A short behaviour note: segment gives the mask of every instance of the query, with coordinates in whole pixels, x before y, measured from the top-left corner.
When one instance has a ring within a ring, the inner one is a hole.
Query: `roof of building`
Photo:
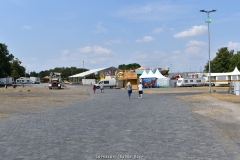
[[[70,76],[71,78],[76,77],[84,77],[90,74],[92,74],[103,70],[112,68],[117,69],[119,68],[111,67],[107,67],[105,68],[91,69],[91,70],[77,74]]]

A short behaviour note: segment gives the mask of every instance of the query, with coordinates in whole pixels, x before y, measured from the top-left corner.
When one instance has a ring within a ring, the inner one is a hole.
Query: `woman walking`
[[[130,99],[132,91],[132,86],[130,82],[128,82],[127,85],[127,90],[129,98]]]
[[[95,94],[96,91],[96,87],[97,86],[93,85],[93,90]]]
[[[142,98],[143,91],[143,87],[140,81],[140,84],[138,86],[139,98],[138,96],[139,99]]]

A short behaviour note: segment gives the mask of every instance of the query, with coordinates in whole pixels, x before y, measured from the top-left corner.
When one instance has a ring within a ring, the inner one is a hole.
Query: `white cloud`
[[[186,45],[187,46],[203,46],[207,44],[204,42],[193,40],[189,41]]]
[[[33,61],[38,60],[36,59],[38,58],[34,57],[30,59]]]
[[[159,33],[163,31],[163,29],[161,28],[155,28],[153,31],[153,33]]]
[[[111,50],[104,48],[100,46],[97,46],[97,45],[93,47],[93,49],[94,53],[101,54],[111,54]]]
[[[106,48],[101,47],[101,46],[96,45],[94,46],[87,46],[83,48],[79,48],[78,51],[81,53],[92,53],[90,52],[97,54],[112,54],[114,53],[110,50]]]
[[[178,33],[173,36],[175,38],[182,38],[186,37],[197,36],[205,33],[206,31],[207,33],[207,26],[201,25],[199,26],[194,26],[191,28],[185,31]]]
[[[240,43],[230,41],[229,43],[228,41],[227,47],[231,49],[240,49]]]
[[[134,21],[151,21],[166,20],[172,19],[176,17],[175,15],[178,15],[184,13],[184,9],[185,7],[181,5],[174,5],[167,3],[161,2],[151,3],[151,2],[147,4],[142,4],[130,5],[116,12],[116,15],[120,17]]]
[[[91,46],[87,46],[83,48],[79,48],[78,50],[82,53],[87,53],[92,52],[92,47]]]
[[[176,54],[180,54],[182,52],[178,50],[176,50],[171,53]]]
[[[69,54],[69,50],[64,50],[62,53],[62,55],[68,55]]]
[[[27,25],[22,27],[24,29],[32,29],[32,27]]]
[[[102,28],[102,23],[100,22],[95,26],[96,28],[94,31],[94,33],[105,33],[107,31],[103,26]]]
[[[135,42],[139,43],[150,42],[154,40],[154,38],[150,36],[146,36],[141,39],[136,40]]]
[[[200,53],[198,52],[202,49],[200,47],[196,46],[190,46],[192,47],[188,47],[185,51],[187,53],[195,54],[196,53]]]
[[[111,40],[104,43],[104,44],[109,45],[118,44],[122,43],[122,40],[118,39],[119,40]]]

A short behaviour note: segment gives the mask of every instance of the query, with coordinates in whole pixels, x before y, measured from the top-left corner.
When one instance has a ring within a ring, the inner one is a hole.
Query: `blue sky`
[[[11,53],[22,61],[22,65],[26,67],[28,72],[46,70],[58,67],[69,67],[74,66],[80,68],[84,67],[88,69],[92,69],[113,66],[117,67],[121,64],[138,63],[144,67],[159,67],[163,68],[170,67],[173,72],[194,71],[198,72],[203,69],[208,60],[208,32],[207,23],[205,23],[206,13],[199,12],[201,9],[208,10],[214,9],[218,11],[209,14],[212,21],[210,24],[211,46],[211,60],[215,57],[217,51],[222,47],[228,47],[236,52],[240,50],[240,9],[239,11],[240,1],[234,0],[225,1],[221,0],[216,1],[212,0],[160,0],[89,0],[85,1],[81,0],[53,0],[49,1],[45,0],[1,0],[0,21],[0,43],[5,43]]]

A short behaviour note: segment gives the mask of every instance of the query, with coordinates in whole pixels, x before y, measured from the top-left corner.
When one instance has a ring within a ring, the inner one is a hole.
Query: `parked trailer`
[[[31,80],[33,84],[40,84],[40,78],[38,77],[30,77],[30,81]]]
[[[32,82],[30,78],[26,77],[21,77],[17,79],[16,78],[16,83],[19,84],[31,84]]]
[[[0,78],[0,85],[12,85],[14,81],[13,77],[8,77],[4,78]]]
[[[203,78],[179,78],[177,81],[177,86],[180,86],[178,87],[183,86],[193,86],[191,87],[198,86],[204,86],[205,84],[205,79]]]

